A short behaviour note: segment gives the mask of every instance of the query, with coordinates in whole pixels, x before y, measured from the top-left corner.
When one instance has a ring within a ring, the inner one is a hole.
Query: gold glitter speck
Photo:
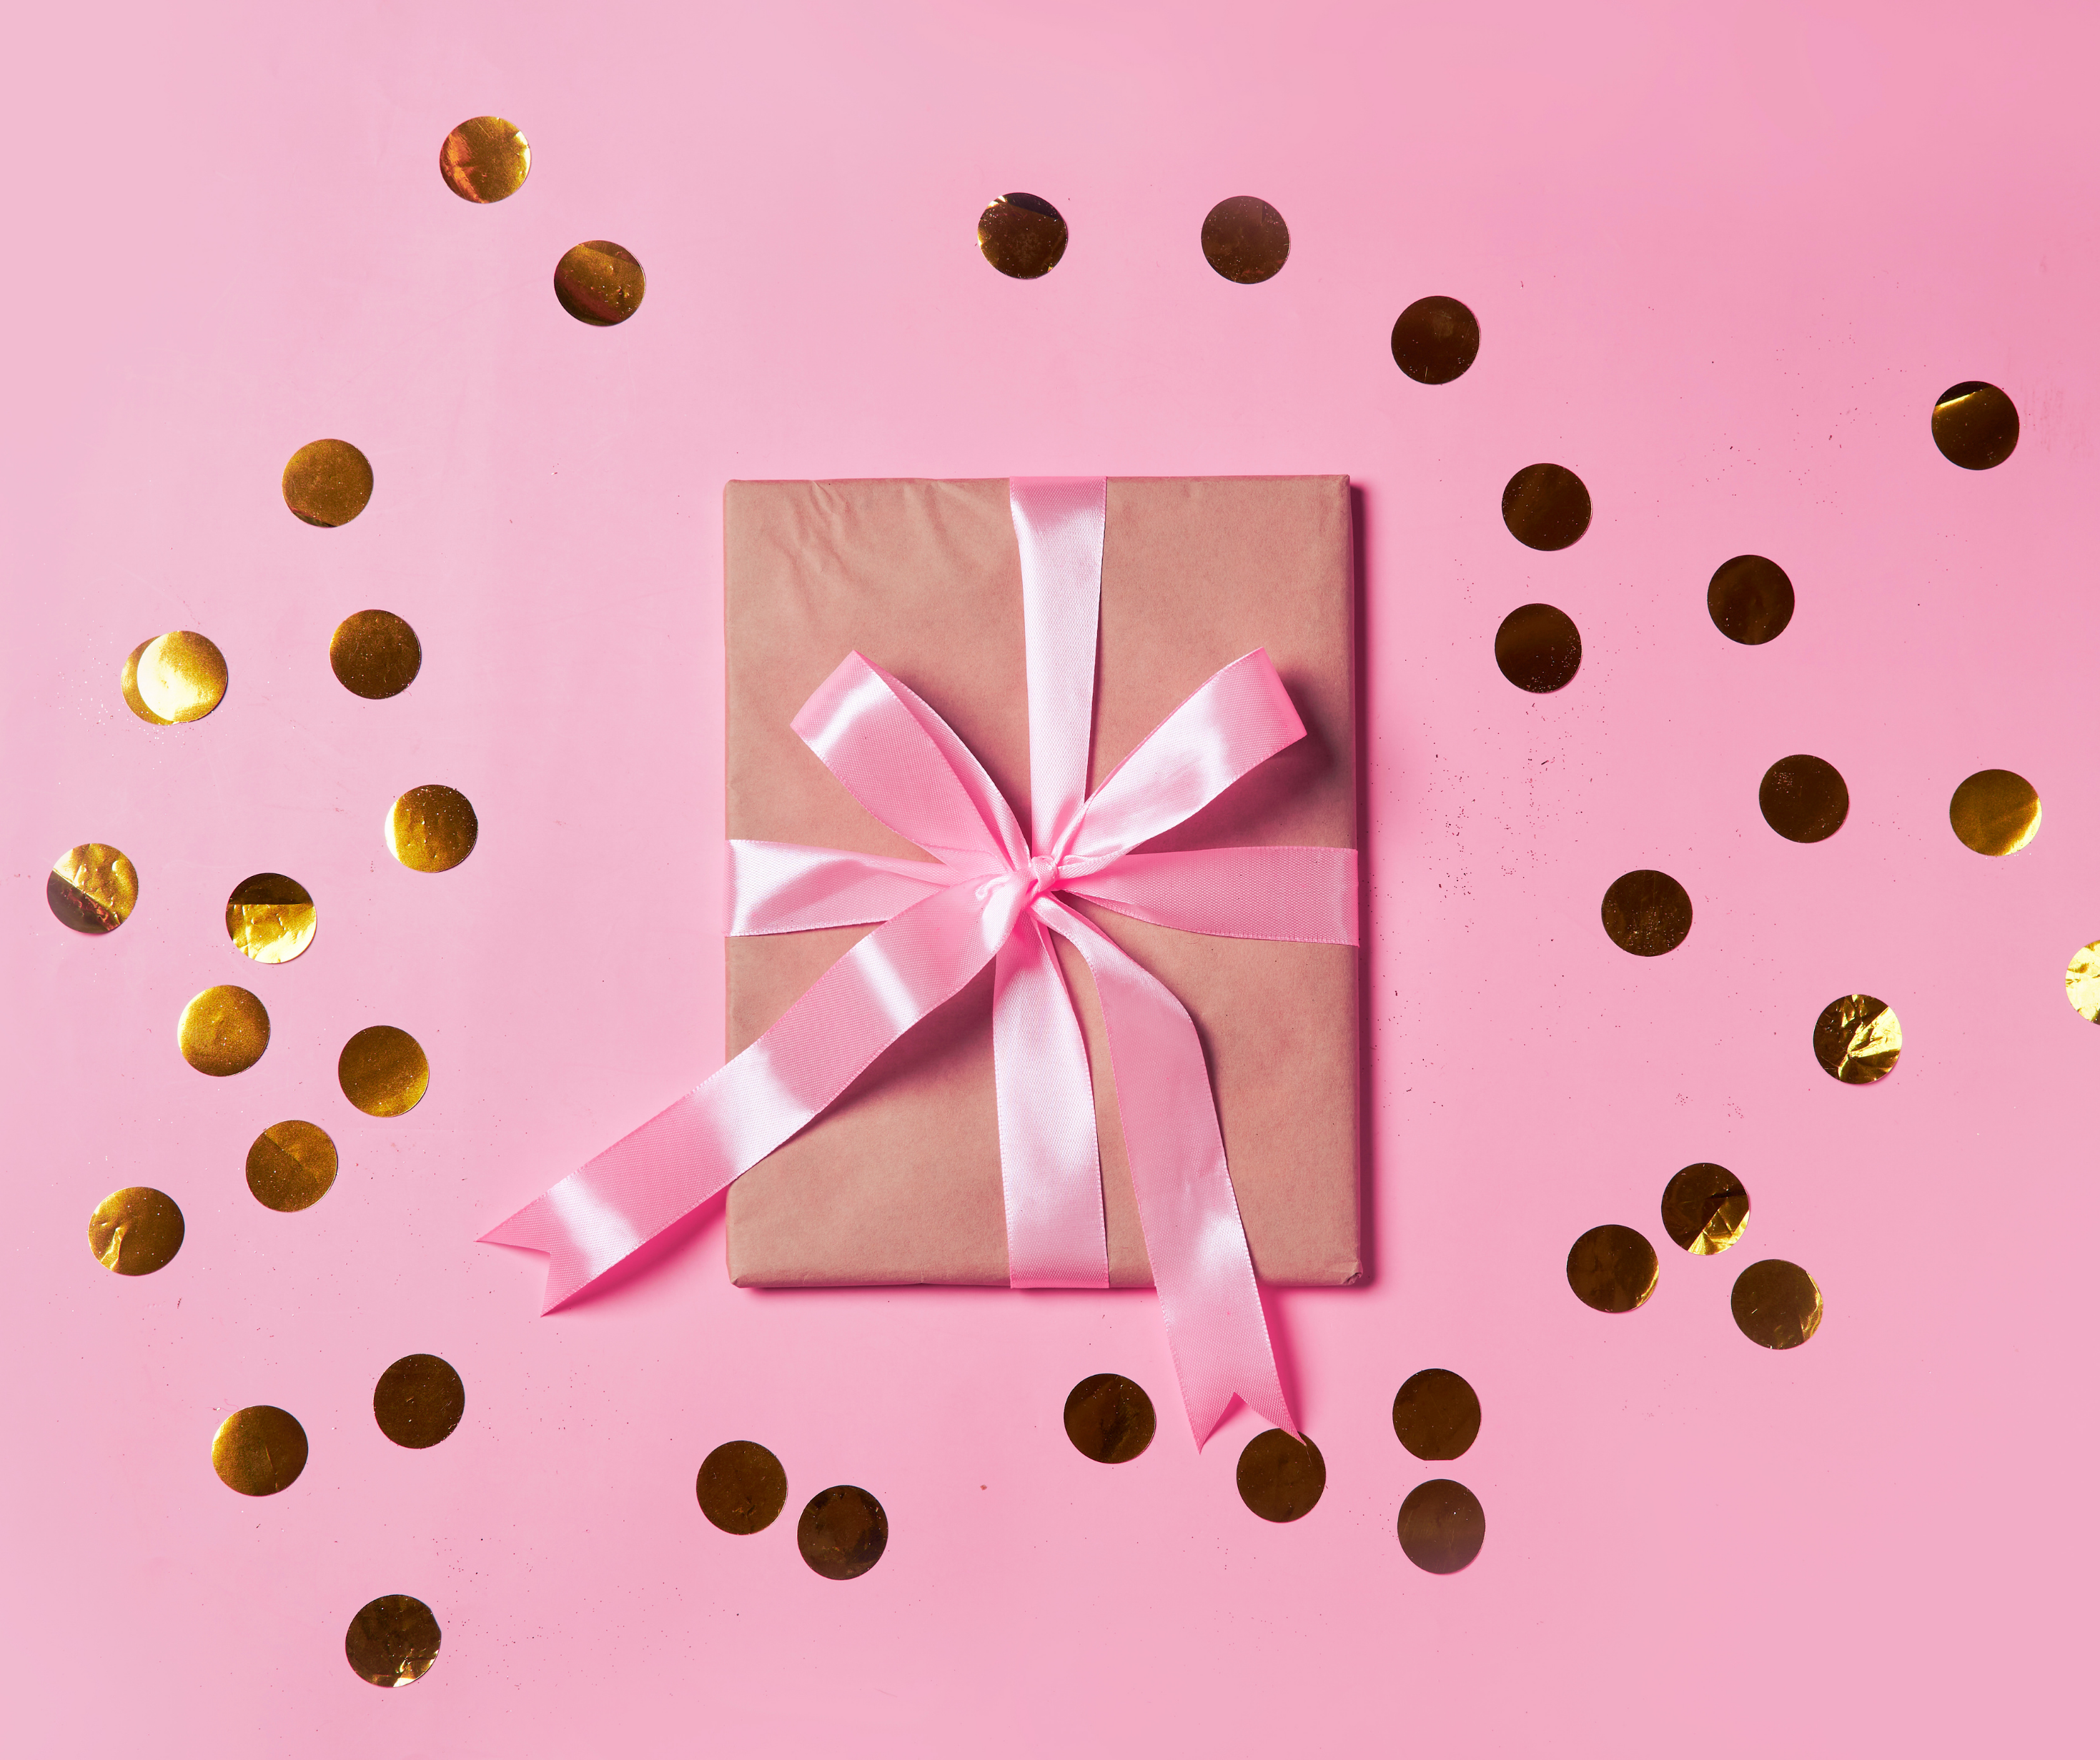
[[[431,784],[411,789],[397,799],[390,809],[383,829],[389,851],[404,866],[421,873],[442,873],[458,865],[470,855],[479,838],[478,816],[465,796],[447,785]]]
[[[404,1029],[382,1024],[363,1029],[346,1042],[338,1060],[338,1080],[343,1093],[355,1107],[373,1116],[397,1116],[412,1110],[424,1097],[429,1086],[430,1067],[420,1044]]]
[[[73,847],[55,861],[46,882],[46,903],[58,922],[81,933],[99,935],[119,928],[136,906],[139,881],[135,866],[121,851],[99,843]]]
[[[340,439],[321,439],[300,447],[288,462],[282,477],[282,491],[287,507],[302,521],[311,526],[332,528],[346,525],[364,511],[373,491],[374,477],[369,461],[357,447]]]
[[[1026,192],[1012,192],[995,198],[982,212],[977,225],[977,242],[986,260],[1003,275],[1017,279],[1036,279],[1046,275],[1060,262],[1069,242],[1069,227],[1061,213],[1048,201]]]
[[[788,1485],[783,1465],[771,1451],[757,1442],[740,1439],[720,1444],[704,1458],[696,1478],[695,1489],[698,1503],[707,1520],[717,1529],[733,1535],[748,1535],[765,1529],[779,1516],[785,1503]]]
[[[330,1189],[338,1170],[338,1153],[333,1141],[324,1130],[305,1120],[292,1120],[273,1124],[258,1136],[249,1147],[245,1161],[245,1177],[250,1191],[259,1203],[277,1212],[295,1212],[317,1203]]]
[[[1284,218],[1274,207],[1260,198],[1241,195],[1216,203],[1204,219],[1201,232],[1202,251],[1212,268],[1224,279],[1242,284],[1260,284],[1274,276],[1284,266],[1290,251],[1290,235]]]
[[[346,1635],[345,1651],[350,1666],[358,1675],[375,1687],[390,1688],[412,1683],[428,1672],[436,1659],[443,1638],[440,1629],[430,1606],[413,1596],[396,1593],[377,1598],[363,1607],[351,1621]]]
[[[1414,1488],[1402,1503],[1397,1521],[1398,1539],[1407,1557],[1421,1569],[1434,1574],[1450,1574],[1467,1567],[1479,1554],[1485,1540],[1485,1514],[1478,1498],[1468,1488],[1454,1480],[1442,1479],[1426,1481]]]
[[[1740,1331],[1753,1342],[1772,1349],[1792,1349],[1807,1342],[1818,1331],[1824,1313],[1823,1297],[1813,1278],[1799,1266],[1781,1260],[1765,1260],[1749,1266],[1737,1279],[1731,1296],[1732,1313]]]
[[[1393,1405],[1392,1420],[1396,1436],[1409,1452],[1421,1459],[1446,1460],[1461,1458],[1475,1442],[1481,1424],[1481,1410],[1476,1393],[1464,1377],[1445,1369],[1431,1368],[1414,1373],[1401,1387]]]
[[[1949,820],[1957,838],[1970,850],[1986,856],[2002,857],[2024,849],[2038,832],[2042,812],[2037,792],[2024,777],[2008,770],[1988,769],[1970,775],[1958,786],[1950,801]]]
[[[308,1445],[304,1429],[293,1415],[273,1406],[257,1406],[240,1409],[224,1419],[214,1436],[211,1450],[212,1464],[220,1480],[231,1489],[251,1498],[271,1495],[287,1489],[299,1477],[307,1461]]]
[[[283,964],[297,958],[311,942],[318,922],[312,897],[301,884],[284,875],[267,873],[249,876],[237,886],[229,897],[225,914],[227,931],[236,948],[247,957],[263,964]]]
[[[1820,1014],[1813,1028],[1812,1045],[1817,1062],[1832,1077],[1849,1085],[1864,1085],[1882,1080],[1895,1067],[1904,1045],[1899,1023],[1893,1010],[1879,998],[1855,993],[1833,1000]]]
[[[859,1487],[837,1485],[818,1493],[805,1507],[797,1525],[797,1545],[806,1564],[820,1576],[842,1581],[857,1577],[872,1569],[884,1554],[889,1536],[886,1514],[877,1499]]]
[[[397,1360],[383,1372],[375,1386],[373,1401],[375,1419],[382,1432],[399,1446],[419,1450],[435,1445],[449,1437],[464,1416],[465,1400],[464,1383],[452,1366],[438,1356],[417,1353]]]
[[[553,279],[558,301],[571,316],[591,327],[609,327],[624,323],[639,309],[646,290],[646,275],[638,259],[621,245],[604,240],[589,240],[571,248],[558,261]]]
[[[1572,1291],[1584,1304],[1601,1313],[1617,1313],[1635,1310],[1652,1296],[1659,1278],[1659,1263],[1651,1243],[1637,1230],[1616,1224],[1595,1226],[1578,1237],[1567,1256],[1566,1275]]]
[[[360,611],[344,619],[331,637],[329,655],[332,671],[346,689],[364,698],[382,701],[403,693],[418,675],[422,655],[419,640],[411,625],[394,613],[376,609]]]
[[[180,1209],[168,1195],[150,1187],[130,1187],[114,1191],[104,1199],[91,1214],[87,1230],[91,1253],[105,1268],[126,1276],[143,1275],[161,1269],[175,1256],[183,1241],[186,1225]]]
[[[1309,1437],[1301,1441],[1280,1428],[1273,1428],[1255,1437],[1242,1450],[1235,1472],[1239,1495],[1249,1510],[1265,1520],[1278,1523],[1295,1521],[1309,1512],[1320,1500],[1326,1482],[1324,1457]]]
[[[1122,1375],[1102,1372],[1083,1379],[1072,1388],[1064,1406],[1063,1419],[1065,1432],[1074,1449],[1092,1461],[1110,1464],[1126,1463],[1144,1453],[1156,1433],[1156,1415],[1152,1402],[1141,1386]]]
[[[230,1076],[250,1068],[265,1054],[270,1037],[270,1022],[262,1001],[251,992],[237,986],[219,985],[198,993],[184,1008],[178,1022],[178,1044],[181,1054],[192,1067],[210,1076]]]
[[[1726,1251],[1742,1237],[1749,1210],[1749,1195],[1740,1180],[1729,1170],[1715,1164],[1695,1164],[1682,1169],[1669,1181],[1661,1199],[1661,1212],[1665,1232],[1679,1247],[1695,1255],[1707,1256]]]
[[[531,150],[526,138],[512,123],[500,117],[485,116],[470,119],[452,130],[441,143],[439,161],[441,176],[448,187],[464,200],[478,204],[496,203],[518,191],[530,174]]]

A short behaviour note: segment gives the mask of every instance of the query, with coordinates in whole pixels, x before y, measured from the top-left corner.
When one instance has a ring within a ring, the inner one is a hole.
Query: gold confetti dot
[[[1820,1014],[1813,1029],[1812,1043],[1816,1060],[1829,1075],[1846,1084],[1864,1085],[1881,1080],[1895,1069],[1903,1044],[1899,1023],[1893,1010],[1880,999],[1859,993],[1837,998]]]
[[[2087,1020],[2100,1024],[2100,941],[2082,947],[2073,957],[2066,972],[2066,992],[2073,1008]]]
[[[46,881],[46,903],[58,922],[78,932],[96,935],[109,933],[122,925],[135,908],[139,891],[136,868],[121,851],[109,845],[91,843],[73,847],[56,860]]]
[[[1243,1448],[1236,1470],[1237,1488],[1244,1503],[1254,1513],[1265,1520],[1279,1523],[1295,1521],[1309,1512],[1321,1499],[1326,1481],[1324,1459],[1309,1437],[1299,1441],[1278,1428],[1259,1434]]]
[[[270,1024],[267,1011],[258,997],[240,987],[220,984],[203,991],[190,1001],[178,1019],[178,1044],[181,1054],[192,1067],[210,1076],[231,1076],[249,1068],[262,1057],[269,1042]]]
[[[1422,1459],[1445,1460],[1461,1458],[1476,1441],[1481,1423],[1481,1409],[1476,1392],[1463,1377],[1447,1370],[1434,1368],[1417,1371],[1401,1385],[1393,1405],[1392,1420],[1396,1436],[1410,1453]]]
[[[211,1451],[212,1464],[218,1477],[230,1489],[251,1498],[271,1495],[287,1489],[300,1476],[308,1458],[308,1442],[303,1428],[293,1415],[273,1406],[256,1406],[239,1410],[223,1420],[214,1437]]]
[[[2041,816],[2038,793],[2025,778],[2007,770],[1988,769],[1969,777],[1957,787],[1949,804],[1950,823],[1961,842],[1976,853],[1993,856],[2007,856],[2028,846],[2038,831]]]
[[[1520,606],[1502,620],[1493,644],[1497,665],[1509,682],[1528,692],[1543,694],[1562,689],[1574,677],[1582,661],[1581,638],[1573,621],[1556,608],[1542,603]]]
[[[1743,645],[1761,645],[1776,639],[1787,627],[1794,611],[1795,595],[1790,579],[1778,565],[1761,556],[1743,554],[1723,563],[1710,579],[1707,597],[1710,616],[1718,629],[1731,640]]]
[[[379,609],[366,609],[352,614],[338,625],[330,640],[329,656],[333,671],[344,687],[361,697],[373,700],[388,699],[404,691],[418,675],[422,655],[419,640],[411,625],[393,613]]]
[[[88,1242],[95,1258],[108,1269],[126,1276],[144,1275],[161,1269],[174,1257],[183,1242],[186,1225],[180,1209],[168,1195],[149,1187],[128,1187],[114,1191],[104,1199],[91,1214],[88,1226]]]
[[[179,631],[157,636],[135,648],[125,660],[119,683],[125,702],[135,715],[153,726],[198,720],[211,713],[224,698],[230,675],[223,653],[210,639],[195,631]]]
[[[1477,320],[1471,310],[1456,298],[1432,295],[1415,301],[1405,309],[1394,325],[1390,345],[1396,365],[1411,379],[1426,385],[1442,385],[1455,380],[1468,369],[1477,356],[1481,336]]]
[[[461,123],[441,143],[439,161],[441,176],[448,187],[464,200],[478,204],[494,203],[517,192],[529,175],[531,152],[527,140],[513,124],[499,117],[483,116]]]
[[[888,1539],[887,1516],[878,1500],[858,1486],[836,1485],[819,1492],[805,1507],[798,1522],[797,1544],[804,1560],[816,1573],[833,1580],[850,1580],[871,1570],[883,1555]]]
[[[322,439],[302,446],[292,456],[283,473],[282,490],[286,505],[298,517],[309,525],[332,528],[348,524],[363,512],[373,492],[374,476],[368,459],[357,447],[340,439]]]
[[[1540,463],[1524,467],[1511,478],[1503,492],[1501,511],[1511,535],[1531,548],[1551,552],[1570,547],[1585,534],[1592,517],[1592,504],[1586,484],[1573,472],[1556,464]]]
[[[1801,1267],[1783,1260],[1765,1260],[1749,1266],[1736,1280],[1731,1297],[1732,1313],[1740,1329],[1751,1341],[1773,1349],[1791,1349],[1807,1342],[1818,1331],[1824,1313],[1823,1297],[1813,1278]]]
[[[427,1673],[436,1660],[443,1635],[430,1608],[414,1596],[396,1594],[378,1597],[360,1609],[347,1629],[345,1652],[352,1670],[373,1686],[389,1688],[411,1684]]]
[[[311,944],[318,922],[312,897],[300,883],[279,873],[254,874],[240,883],[230,895],[226,909],[227,931],[236,948],[249,958],[265,964],[283,964],[297,958]]]
[[[1201,240],[1203,253],[1211,267],[1225,279],[1244,284],[1259,284],[1273,277],[1284,266],[1290,251],[1289,231],[1282,214],[1265,200],[1242,195],[1221,200],[1209,211],[1202,227]]]
[[[1627,1313],[1642,1305],[1653,1292],[1659,1278],[1659,1262],[1652,1245],[1638,1230],[1620,1225],[1604,1225],[1589,1230],[1578,1238],[1568,1253],[1566,1270],[1568,1284],[1577,1298],[1599,1313]]]
[[[1710,1256],[1725,1251],[1742,1238],[1749,1210],[1749,1194],[1739,1179],[1727,1168],[1714,1164],[1695,1164],[1682,1169],[1669,1181],[1661,1199],[1661,1212],[1665,1233],[1681,1248],[1694,1255]]]
[[[1692,922],[1692,907],[1685,889],[1673,877],[1657,870],[1635,870],[1621,876],[1608,888],[1601,908],[1602,922],[1609,938],[1624,951],[1642,957],[1657,957],[1671,952],[1688,937]]]
[[[338,1060],[338,1080],[343,1093],[355,1107],[373,1116],[398,1116],[412,1110],[424,1097],[429,1086],[429,1064],[421,1045],[411,1035],[395,1027],[382,1025],[363,1029],[346,1042]]]
[[[338,1171],[338,1148],[325,1132],[307,1121],[293,1120],[273,1124],[255,1137],[246,1155],[245,1176],[251,1194],[266,1207],[280,1212],[294,1212],[311,1206],[329,1190]]]
[[[1760,809],[1768,825],[1782,837],[1802,844],[1828,839],[1842,826],[1849,812],[1849,792],[1842,776],[1827,760],[1801,753],[1779,760],[1768,769],[1761,782],[1758,797]]]
[[[434,1446],[451,1435],[462,1418],[465,1403],[463,1382],[454,1368],[441,1357],[417,1353],[397,1360],[383,1372],[374,1388],[373,1412],[379,1429],[392,1441],[403,1447],[418,1450]]]
[[[782,1513],[788,1489],[783,1467],[770,1450],[753,1441],[739,1440],[721,1444],[706,1456],[697,1475],[695,1489],[699,1507],[708,1521],[720,1530],[735,1535],[750,1535],[766,1528]]]
[[[432,784],[412,788],[397,799],[390,809],[383,831],[390,852],[404,866],[424,873],[445,872],[466,860],[478,841],[478,816],[465,795],[448,786]]]
[[[1942,393],[1933,410],[1931,426],[1934,440],[1943,455],[1956,464],[1969,470],[1982,470],[1999,465],[2012,455],[2019,438],[2019,420],[2011,398],[1994,385],[1967,381]]]
[[[1073,1388],[1064,1406],[1064,1426],[1072,1445],[1086,1458],[1101,1463],[1121,1463],[1135,1459],[1146,1450],[1156,1433],[1156,1415],[1150,1399],[1140,1385],[1118,1374],[1101,1373],[1084,1379]]]
[[[620,245],[605,240],[590,240],[571,247],[558,262],[553,281],[558,301],[571,316],[588,325],[603,327],[618,325],[633,316],[643,301],[646,276],[638,258]]]
[[[1415,1487],[1403,1501],[1397,1520],[1398,1539],[1408,1559],[1425,1572],[1448,1575],[1465,1569],[1478,1555],[1485,1541],[1485,1512],[1476,1494],[1454,1480],[1441,1479],[1426,1481]]]
[[[983,210],[977,225],[977,242],[986,261],[1002,274],[1015,279],[1035,279],[1047,274],[1060,262],[1070,240],[1066,221],[1050,203],[1030,193],[1012,192],[996,198]]]

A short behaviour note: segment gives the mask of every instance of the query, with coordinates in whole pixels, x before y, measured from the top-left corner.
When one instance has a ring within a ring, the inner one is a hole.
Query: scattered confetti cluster
[[[818,1492],[805,1506],[797,1523],[797,1548],[811,1570],[825,1577],[844,1582],[864,1575],[880,1560],[889,1540],[889,1524],[884,1507],[871,1494],[855,1485],[834,1485]],[[783,1466],[771,1451],[757,1442],[740,1440],[721,1444],[706,1456],[697,1475],[695,1492],[702,1511],[714,1526],[730,1534],[752,1535],[768,1528],[784,1508],[788,1485]]]

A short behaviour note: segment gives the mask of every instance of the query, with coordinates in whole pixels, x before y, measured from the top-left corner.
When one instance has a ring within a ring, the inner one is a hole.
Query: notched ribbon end
[[[544,1195],[477,1239],[481,1243],[540,1252],[547,1256],[547,1273],[540,1311],[542,1317],[562,1307],[593,1281],[596,1274],[583,1264],[564,1239]]]

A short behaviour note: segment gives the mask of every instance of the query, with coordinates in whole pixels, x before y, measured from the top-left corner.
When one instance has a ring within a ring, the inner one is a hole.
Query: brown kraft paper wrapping
[[[790,722],[814,689],[855,649],[921,695],[970,747],[1027,827],[1029,775],[1020,565],[1005,480],[729,483],[725,504],[728,836],[924,858],[858,805],[792,731]],[[1308,733],[1147,849],[1356,843],[1352,547],[1346,477],[1110,480],[1090,790],[1158,723],[1218,669],[1253,648],[1267,649]],[[1004,1284],[1008,1267],[996,1133],[989,969],[882,1055],[826,1114],[730,1186],[727,1201],[729,1274],[738,1285]],[[1067,897],[1179,997],[1194,1020],[1209,1063],[1233,1181],[1257,1273],[1273,1283],[1340,1285],[1359,1277],[1357,949],[1207,936],[1151,925]],[[731,939],[727,943],[727,1049],[742,1051],[867,927]],[[1094,1070],[1111,1283],[1150,1283],[1096,992],[1077,953],[1054,936]]]

